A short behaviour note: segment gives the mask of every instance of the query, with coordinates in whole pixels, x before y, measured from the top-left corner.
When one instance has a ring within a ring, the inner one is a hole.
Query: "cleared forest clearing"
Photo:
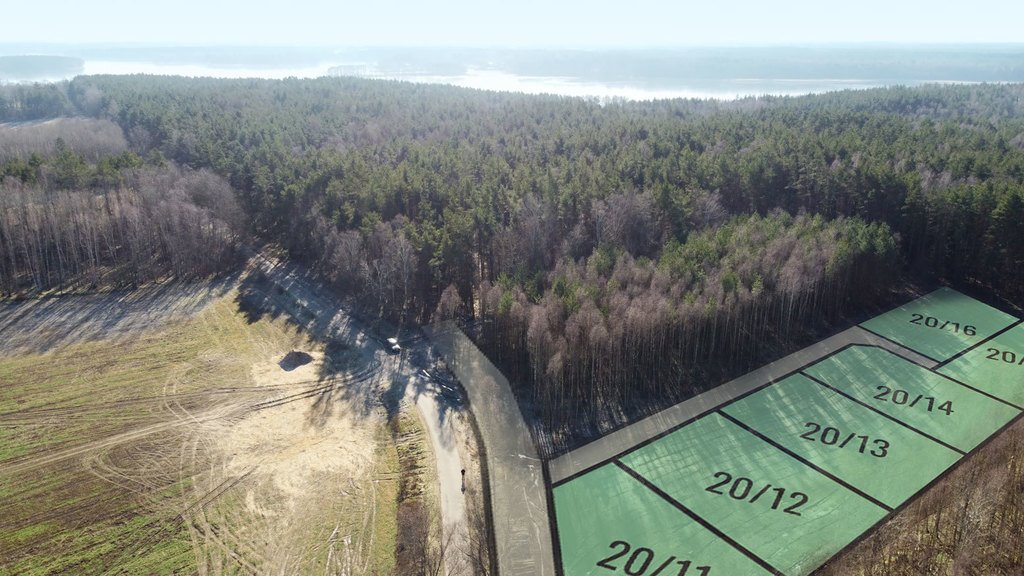
[[[6,344],[0,359],[0,562],[0,574],[98,573],[113,569],[123,573],[348,573],[390,573],[394,562],[396,495],[400,478],[384,415],[364,399],[380,368],[364,353],[337,341],[325,346],[310,340],[283,317],[240,311],[241,295],[234,285],[199,295],[183,289],[180,301],[168,292],[164,300],[188,311],[162,322],[124,323],[133,307],[95,307],[93,300],[109,301],[117,296],[103,295],[56,300],[6,304],[0,314]],[[58,337],[50,347],[12,346],[61,329],[67,314],[51,326],[39,321],[47,307],[66,311],[76,300],[95,324],[111,327],[111,338],[89,329],[78,342]],[[291,350],[305,351],[311,358],[301,366],[281,361]],[[19,341],[12,336],[22,331],[30,336]]]

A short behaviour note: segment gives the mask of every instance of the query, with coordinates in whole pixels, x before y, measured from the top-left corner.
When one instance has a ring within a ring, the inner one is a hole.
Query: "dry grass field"
[[[0,574],[231,574],[242,573],[389,574],[393,572],[400,467],[385,415],[370,402],[380,369],[370,356],[339,343],[326,346],[309,339],[284,318],[239,312],[238,292],[230,286],[210,292],[183,291],[180,302],[164,288],[164,307],[184,311],[133,323],[125,319],[150,309],[144,296],[117,304],[111,295],[65,297],[58,306],[44,302],[0,304],[0,517]],[[303,365],[282,361],[290,351],[304,351]],[[65,337],[62,327],[82,329],[82,338]],[[47,322],[47,307],[63,311]],[[79,319],[67,310],[88,311]]]

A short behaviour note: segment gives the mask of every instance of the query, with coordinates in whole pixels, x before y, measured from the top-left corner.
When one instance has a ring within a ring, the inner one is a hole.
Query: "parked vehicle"
[[[386,338],[386,347],[389,352],[396,354],[401,353],[402,349],[398,342],[397,338]]]

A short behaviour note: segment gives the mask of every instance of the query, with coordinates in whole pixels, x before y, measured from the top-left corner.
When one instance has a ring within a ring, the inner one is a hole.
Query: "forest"
[[[157,153],[145,159],[128,150],[120,129],[106,121],[74,119],[24,129],[20,128],[1,130],[0,159],[2,163],[0,190],[0,295],[67,290],[94,290],[102,287],[129,288],[171,277],[188,279],[208,276],[231,269],[238,262],[237,248],[245,229],[244,216],[227,181],[206,170],[192,170],[170,165]]]
[[[76,115],[118,126],[121,138],[66,138],[51,144],[10,146],[0,161],[0,290],[9,293],[58,289],[72,285],[129,285],[161,277],[204,275],[231,268],[240,241],[279,244],[366,312],[408,325],[444,318],[470,320],[479,344],[518,386],[525,407],[548,437],[546,449],[556,452],[613,425],[692,395],[802,345],[830,328],[901,298],[906,287],[946,283],[1011,307],[1024,302],[1024,85],[932,85],[730,101],[672,100],[604,103],[580,98],[533,96],[357,78],[226,80],[143,76],[85,76],[62,84],[0,87],[0,122],[22,122]]]

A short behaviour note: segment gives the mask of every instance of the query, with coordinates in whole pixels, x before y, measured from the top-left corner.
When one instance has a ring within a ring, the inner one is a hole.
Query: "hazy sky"
[[[640,46],[711,44],[780,44],[834,42],[906,42],[911,43],[1024,42],[1024,2],[987,0],[950,2],[946,0],[615,0],[368,0],[364,1],[264,0],[55,0],[14,1],[4,2],[0,42],[80,43],[215,44],[318,45]]]

